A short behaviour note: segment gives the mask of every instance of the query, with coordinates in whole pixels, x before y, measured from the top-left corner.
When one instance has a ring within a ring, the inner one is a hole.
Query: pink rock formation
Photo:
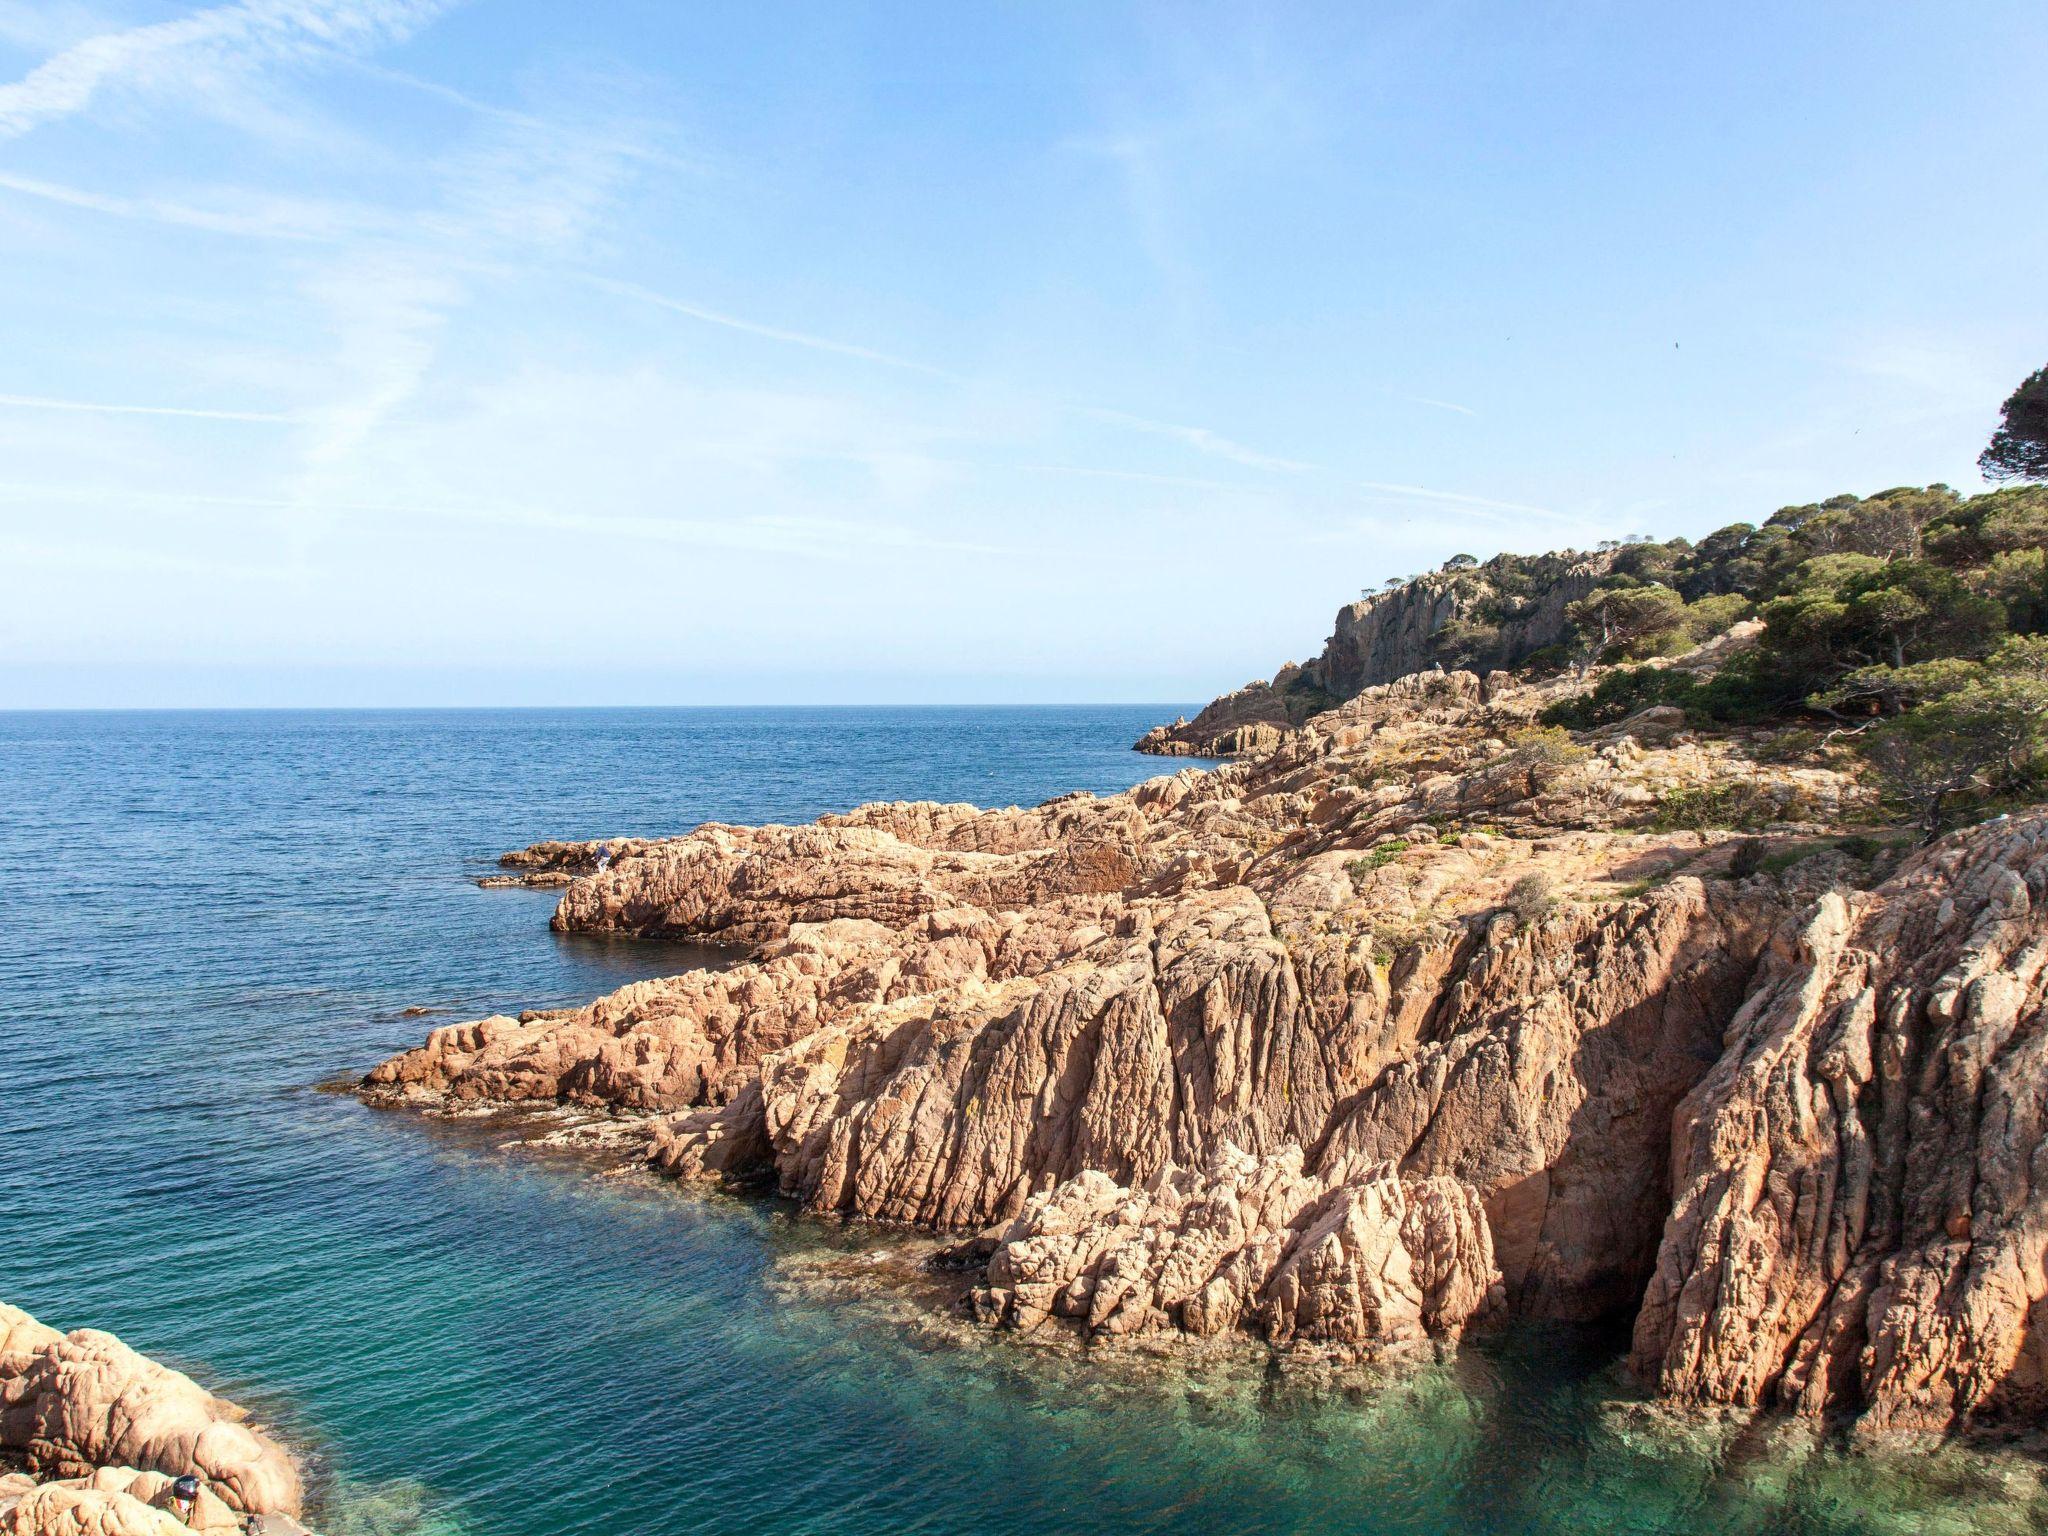
[[[1027,1331],[1054,1316],[1074,1318],[1089,1334],[1125,1335],[1175,1327],[1204,1337],[1251,1325],[1276,1344],[1312,1344],[1386,1351],[1457,1337],[1474,1317],[1501,1299],[1489,1232],[1476,1192],[1450,1178],[1402,1181],[1392,1164],[1346,1159],[1319,1175],[1306,1175],[1299,1149],[1288,1147],[1261,1160],[1226,1146],[1199,1173],[1167,1168],[1131,1187],[1093,1169],[1034,1197],[993,1240],[985,1284],[973,1296],[977,1315]]]
[[[1522,1316],[1589,1317],[1639,1306],[1636,1366],[1673,1398],[1863,1411],[1869,1425],[1941,1425],[2042,1406],[2048,1375],[2039,1343],[2048,1212],[2031,1174],[2048,1076],[2036,1061],[2048,927],[2040,813],[1954,835],[1868,894],[1837,888],[1858,869],[1816,835],[1868,814],[1868,794],[1837,763],[1771,764],[1654,714],[1573,741],[1525,729],[1552,691],[1434,671],[1364,690],[1255,760],[1018,811],[924,804],[868,807],[806,827],[713,828],[633,846],[565,891],[558,926],[693,937],[748,947],[733,968],[634,985],[586,1008],[451,1026],[371,1073],[366,1093],[397,1103],[564,1102],[637,1114],[650,1161],[678,1176],[763,1181],[814,1211],[981,1235],[980,1315],[1026,1328],[1055,1319],[1093,1334],[1245,1332],[1280,1346],[1369,1352],[1447,1341],[1499,1305]],[[1673,794],[1740,782],[1767,847],[1819,855],[1778,874],[1732,879],[1729,834],[1653,830]]]
[[[37,1484],[31,1477],[0,1478],[0,1536],[182,1536],[191,1530],[221,1536],[243,1536],[248,1520],[209,1489],[202,1486],[187,1515],[173,1500],[173,1479],[163,1473],[109,1466],[86,1476]],[[273,1513],[263,1517],[262,1530],[271,1536],[306,1535],[296,1522]]]
[[[2048,1132],[2048,820],[2038,814],[1988,824],[1944,841],[1875,892],[1827,894],[1795,937],[1781,946],[1730,1028],[1727,1052],[1680,1108],[1672,1160],[1678,1195],[1635,1332],[1635,1364],[1667,1394],[1678,1399],[1780,1405],[1807,1413],[1860,1407],[1865,1425],[1945,1430],[1977,1417],[2037,1420],[2048,1405],[2048,1275],[2048,1177],[2041,1165]]]
[[[93,1487],[74,1480],[24,1487],[10,1500],[4,1482],[0,1482],[0,1536],[182,1536],[189,1529],[171,1510],[156,1507],[125,1492]]]
[[[110,1334],[86,1328],[62,1335],[16,1308],[0,1303],[0,1448],[18,1453],[39,1478],[84,1478],[110,1467],[176,1476],[194,1474],[227,1506],[243,1513],[298,1513],[302,1492],[297,1469],[284,1449],[246,1424],[244,1411],[204,1391],[187,1377],[136,1353]],[[67,1509],[83,1509],[78,1500],[55,1500]]]

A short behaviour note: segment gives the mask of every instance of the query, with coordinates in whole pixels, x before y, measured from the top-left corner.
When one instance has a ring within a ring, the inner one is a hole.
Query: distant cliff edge
[[[1158,755],[1228,757],[1269,752],[1290,729],[1371,687],[1440,666],[1475,671],[1516,668],[1566,641],[1572,630],[1567,605],[1588,595],[1613,564],[1613,553],[1568,551],[1532,557],[1502,555],[1482,564],[1464,559],[1341,607],[1321,654],[1305,664],[1287,663],[1268,681],[1256,681],[1214,700],[1193,718],[1156,727],[1135,744],[1137,750]]]

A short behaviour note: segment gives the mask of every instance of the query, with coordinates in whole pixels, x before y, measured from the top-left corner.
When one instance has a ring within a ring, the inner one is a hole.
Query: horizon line
[[[65,714],[364,713],[523,712],[824,709],[828,710],[892,709],[897,710],[985,709],[989,710],[1182,708],[1201,701],[1121,700],[1034,700],[999,702],[938,701],[914,702],[790,702],[581,704],[243,704],[90,705],[0,705],[0,716]]]

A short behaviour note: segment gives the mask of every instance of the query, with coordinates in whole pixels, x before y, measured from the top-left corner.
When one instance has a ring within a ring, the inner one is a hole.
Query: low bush
[[[1739,841],[1732,851],[1729,866],[1729,876],[1733,879],[1745,879],[1755,874],[1766,865],[1768,854],[1768,845],[1764,840],[1756,838],[1746,838]]]
[[[1506,906],[1524,926],[1533,925],[1551,912],[1557,904],[1554,882],[1550,876],[1541,872],[1533,872],[1518,879],[1508,893]]]
[[[1605,675],[1590,693],[1551,705],[1540,717],[1550,727],[1586,730],[1621,721],[1643,709],[1660,704],[1688,705],[1701,686],[1691,674],[1646,666],[1616,670]]]
[[[1503,761],[1523,766],[1562,766],[1583,761],[1591,756],[1590,749],[1573,741],[1568,731],[1556,725],[1546,724],[1514,729],[1505,738],[1509,751]]]
[[[1665,831],[1751,830],[1765,826],[1781,818],[1781,809],[1750,780],[1735,781],[1681,788],[1668,792],[1656,805],[1643,824],[1650,830]]]

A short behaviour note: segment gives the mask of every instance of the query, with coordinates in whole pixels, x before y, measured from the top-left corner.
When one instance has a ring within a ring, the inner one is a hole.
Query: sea
[[[1314,1377],[1243,1351],[1200,1361],[1101,1358],[941,1325],[897,1288],[840,1283],[867,1264],[883,1275],[908,1238],[798,1218],[783,1204],[604,1175],[586,1160],[525,1146],[501,1128],[372,1109],[334,1089],[442,1022],[585,1000],[630,981],[708,963],[689,947],[551,934],[549,893],[477,888],[498,853],[541,839],[680,833],[702,822],[800,821],[879,798],[1029,803],[1077,789],[1109,794],[1176,765],[1134,755],[1129,743],[1185,707],[0,713],[0,1295],[60,1328],[103,1327],[250,1408],[307,1459],[314,1521],[327,1536],[880,1536],[884,1533],[1896,1533],[2039,1531],[2048,1520],[2039,1466],[2015,1452],[1867,1453],[1777,1426],[1667,1422],[1619,1371],[1627,1326],[1515,1328],[1483,1338],[1446,1360],[1378,1377]]]

